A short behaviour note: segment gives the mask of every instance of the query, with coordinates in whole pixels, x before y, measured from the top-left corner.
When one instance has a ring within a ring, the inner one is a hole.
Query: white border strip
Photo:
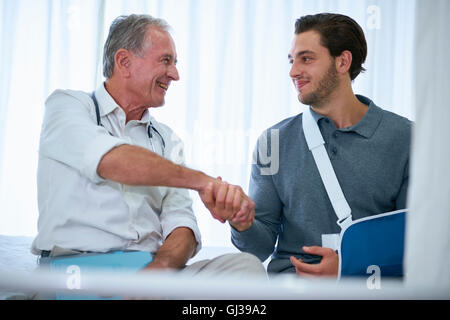
[[[83,273],[80,289],[68,289],[67,284],[71,275],[46,271],[24,272],[0,271],[0,287],[3,291],[52,293],[81,294],[92,294],[106,296],[119,296],[142,299],[155,297],[168,299],[213,300],[261,300],[336,299],[366,300],[371,299],[450,299],[450,290],[446,288],[406,288],[399,282],[383,281],[381,289],[368,289],[366,285],[366,279],[355,279],[336,282],[336,279],[322,280],[310,280],[300,279],[296,275],[280,276],[267,280],[244,278],[188,277],[172,272],[143,272],[136,274],[98,273]]]

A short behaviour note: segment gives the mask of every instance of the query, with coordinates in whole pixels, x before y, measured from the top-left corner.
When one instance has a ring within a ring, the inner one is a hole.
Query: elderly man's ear
[[[130,73],[131,61],[131,52],[125,49],[120,49],[116,52],[115,57],[115,68],[122,76],[126,78],[130,76],[131,72]]]

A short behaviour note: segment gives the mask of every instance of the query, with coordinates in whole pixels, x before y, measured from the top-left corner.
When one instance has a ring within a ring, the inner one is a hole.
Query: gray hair
[[[117,51],[122,48],[129,50],[136,54],[141,54],[144,48],[148,27],[152,26],[165,31],[169,31],[170,27],[165,20],[153,17],[149,15],[140,15],[132,14],[127,16],[120,16],[113,21],[110,27],[108,37],[104,45],[103,60],[103,75],[108,79],[112,76],[115,62],[114,57]]]

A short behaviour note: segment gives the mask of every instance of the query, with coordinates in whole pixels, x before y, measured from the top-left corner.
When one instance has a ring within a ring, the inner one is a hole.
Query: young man
[[[288,57],[291,64],[290,76],[298,92],[298,101],[309,106],[325,141],[325,146],[338,180],[351,209],[354,220],[370,215],[406,208],[411,130],[411,121],[378,107],[370,99],[353,93],[351,83],[363,69],[367,48],[363,31],[357,23],[347,16],[336,14],[318,14],[302,17],[296,21],[294,41]],[[232,223],[232,241],[236,247],[243,251],[255,254],[263,261],[273,254],[267,270],[274,273],[294,272],[301,276],[337,276],[339,263],[336,245],[328,247],[327,235],[337,235],[340,231],[336,215],[327,194],[311,152],[308,148],[302,128],[303,115],[299,114],[274,125],[259,141],[256,154],[267,154],[266,146],[278,144],[279,171],[268,175],[260,158],[252,168],[249,196],[256,202],[255,223]],[[272,130],[277,130],[279,139],[270,139]]]
[[[38,191],[39,217],[38,234],[32,245],[32,253],[43,255],[76,254],[82,252],[106,252],[114,250],[134,250],[151,252],[155,256],[146,269],[181,269],[201,247],[200,234],[187,189],[196,190],[215,219],[247,223],[254,218],[254,204],[239,187],[230,185],[203,173],[185,168],[182,143],[169,127],[156,121],[147,109],[162,106],[172,81],[180,80],[176,66],[177,56],[174,42],[168,31],[169,27],[165,21],[145,15],[131,15],[118,17],[111,26],[104,50],[104,74],[107,80],[92,94],[69,90],[57,90],[48,98],[41,135],[38,174]],[[210,271],[252,273],[265,274],[265,269],[255,256],[227,255],[211,262],[204,261],[197,269],[191,267],[189,272]]]

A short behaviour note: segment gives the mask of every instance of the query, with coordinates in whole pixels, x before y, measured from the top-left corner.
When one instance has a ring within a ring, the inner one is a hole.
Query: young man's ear
[[[122,48],[118,50],[115,54],[115,68],[119,74],[120,73],[125,78],[130,76],[130,70],[131,62],[130,51],[127,50]]]
[[[336,57],[335,61],[336,65],[336,69],[340,74],[344,74],[348,72],[349,72],[352,62],[352,54],[350,51],[346,50],[342,52],[340,56]]]

